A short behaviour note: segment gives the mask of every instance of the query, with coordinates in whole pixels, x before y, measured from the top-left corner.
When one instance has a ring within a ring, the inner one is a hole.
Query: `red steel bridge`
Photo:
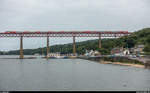
[[[116,38],[121,37],[126,35],[130,35],[131,33],[132,32],[124,31],[22,31],[24,32],[20,31],[22,32],[18,31],[8,31],[0,33],[0,38],[7,37],[20,37],[20,59],[23,59],[24,58],[23,53],[23,37],[47,37],[47,57],[48,59],[48,54],[50,49],[49,44],[49,37],[73,37],[73,53],[75,57],[76,52],[75,41],[75,37],[99,37],[99,48],[103,47],[101,45],[101,39],[102,37],[107,38]]]

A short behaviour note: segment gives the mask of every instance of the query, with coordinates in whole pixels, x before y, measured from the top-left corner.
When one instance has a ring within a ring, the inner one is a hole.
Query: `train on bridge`
[[[76,48],[75,41],[75,37],[99,37],[99,42],[98,44],[99,48],[102,48],[101,43],[101,38],[114,38],[121,37],[126,35],[130,35],[131,33],[132,32],[124,31],[7,31],[5,32],[1,32],[0,34],[0,38],[7,37],[20,37],[20,59],[23,59],[24,58],[23,53],[23,37],[47,37],[47,57],[48,59],[48,54],[50,50],[49,41],[49,37],[73,37],[73,53],[75,57],[76,54]]]

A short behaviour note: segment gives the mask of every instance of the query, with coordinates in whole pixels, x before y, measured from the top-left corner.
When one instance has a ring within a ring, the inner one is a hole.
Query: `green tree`
[[[97,50],[103,55],[110,54],[109,50],[105,49],[106,48],[102,48]]]

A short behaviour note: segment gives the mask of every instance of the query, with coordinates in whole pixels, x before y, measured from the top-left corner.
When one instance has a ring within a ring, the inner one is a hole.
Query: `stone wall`
[[[143,57],[149,59],[150,59],[150,55],[146,55],[146,56]]]
[[[150,69],[150,61],[146,61],[146,63],[144,63],[145,67],[146,68]]]

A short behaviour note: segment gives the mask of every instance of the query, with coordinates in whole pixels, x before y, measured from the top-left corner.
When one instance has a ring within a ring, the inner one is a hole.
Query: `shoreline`
[[[120,65],[120,66],[132,66],[132,67],[145,68],[145,66],[144,65],[140,65],[140,64],[132,64],[132,63],[111,62],[111,61],[104,61],[105,60],[97,61],[98,63],[101,63],[101,64],[114,64],[114,65]],[[35,57],[28,57],[23,59],[39,59]],[[19,59],[19,58],[0,58],[0,59]],[[41,59],[47,59],[45,57],[42,57]],[[74,58],[67,58],[67,59],[74,59]],[[55,58],[49,58],[49,59],[55,59]],[[56,58],[57,59],[57,58]]]
[[[141,68],[145,68],[145,66],[144,65],[136,64],[125,63],[117,62],[106,61],[102,61],[99,63],[104,64],[112,64],[124,66],[129,66]]]

